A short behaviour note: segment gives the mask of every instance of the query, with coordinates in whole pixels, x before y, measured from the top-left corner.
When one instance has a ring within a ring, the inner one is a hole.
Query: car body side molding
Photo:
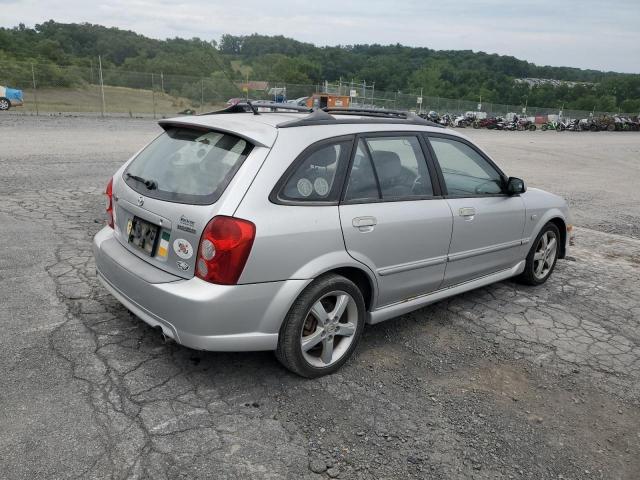
[[[411,298],[373,310],[369,315],[367,323],[374,324],[405,314],[448,297],[491,284],[509,278],[513,277],[523,272],[526,264],[526,260],[522,260],[511,268],[503,270],[460,284],[455,285],[423,295]]]

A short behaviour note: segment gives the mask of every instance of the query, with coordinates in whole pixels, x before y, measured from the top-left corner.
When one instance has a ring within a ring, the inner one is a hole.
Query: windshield
[[[181,127],[173,127],[168,129],[141,152],[132,162],[124,173],[124,179],[129,186],[145,196],[173,202],[195,204],[210,204],[216,202],[253,147],[250,143],[234,135],[213,131],[205,131]]]

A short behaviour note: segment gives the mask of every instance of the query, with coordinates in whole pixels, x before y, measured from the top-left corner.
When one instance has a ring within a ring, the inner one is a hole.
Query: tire
[[[280,329],[276,356],[283,366],[302,377],[313,378],[334,373],[349,359],[358,344],[364,327],[366,308],[362,292],[353,282],[344,277],[333,274],[327,274],[313,281],[298,297],[290,309]],[[334,316],[339,301],[344,306],[339,317]],[[308,344],[303,349],[303,343]]]
[[[537,128],[536,125],[532,125],[534,124],[530,125],[528,129],[530,130],[528,131],[536,131]]]
[[[474,122],[473,124],[473,128],[475,129],[479,129],[480,127],[480,123],[478,122]]]
[[[606,130],[612,132],[613,130],[614,132],[616,128],[614,124],[608,124],[606,128]]]
[[[594,132],[598,132],[599,130],[598,126],[596,125],[592,125],[589,127],[590,131]]]
[[[546,131],[548,127],[547,124],[543,124],[541,127],[542,132],[543,131]]]
[[[560,234],[556,225],[552,223],[547,223],[541,230],[532,245],[526,259],[526,263],[524,271],[515,279],[521,283],[535,286],[543,284],[551,275],[557,263],[560,247]],[[555,246],[550,247],[552,238],[555,239]],[[548,266],[548,260],[552,257],[552,263]],[[540,262],[543,262],[541,267]]]
[[[4,97],[0,97],[0,111],[6,111],[10,109],[11,105],[11,103],[8,99]]]

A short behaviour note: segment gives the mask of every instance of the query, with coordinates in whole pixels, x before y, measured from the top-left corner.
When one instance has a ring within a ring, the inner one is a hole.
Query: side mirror
[[[522,179],[515,177],[509,177],[507,184],[507,193],[510,195],[518,195],[526,192],[526,187],[525,183]]]

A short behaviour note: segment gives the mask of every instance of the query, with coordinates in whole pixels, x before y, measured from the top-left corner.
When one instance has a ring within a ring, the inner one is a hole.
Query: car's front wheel
[[[338,370],[352,354],[361,336],[364,325],[366,309],[362,293],[356,285],[345,277],[333,274],[328,274],[317,279],[297,298],[287,315],[280,330],[276,357],[286,368],[304,377],[313,378],[332,373]]]
[[[2,97],[0,97],[0,110],[5,111],[10,109],[11,105],[10,101],[6,98]]]
[[[556,225],[552,223],[547,223],[542,229],[536,238],[526,260],[525,270],[518,278],[521,282],[530,285],[539,285],[545,282],[549,278],[555,267],[558,258],[560,245],[560,236],[559,231]]]

